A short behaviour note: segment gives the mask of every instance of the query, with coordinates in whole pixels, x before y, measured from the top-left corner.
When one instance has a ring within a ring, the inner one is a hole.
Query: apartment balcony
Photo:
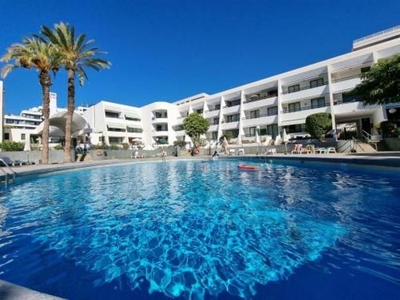
[[[288,102],[292,102],[300,99],[309,98],[316,98],[326,94],[329,93],[329,86],[326,84],[324,85],[312,88],[308,87],[304,87],[298,91],[297,92],[287,93],[282,95],[281,98],[282,103]]]
[[[167,130],[162,130],[158,131],[154,130],[154,132],[153,130],[151,134],[154,138],[154,136],[167,136],[169,135],[169,131]]]
[[[124,137],[122,138],[126,137],[126,132],[122,132],[110,131],[105,131],[107,132],[103,132],[103,135],[110,137]]]
[[[278,101],[276,96],[273,97],[265,98],[257,100],[253,100],[249,102],[244,103],[243,105],[243,109],[246,110],[250,110],[268,106],[277,106]]]
[[[212,124],[214,125],[210,125],[208,131],[211,132],[209,131],[213,132],[218,130],[218,126],[220,125],[217,124]]]
[[[152,120],[152,124],[155,124],[168,123],[168,118],[159,118],[153,117]]]
[[[337,101],[339,102],[335,102],[334,109],[335,116],[340,115],[350,115],[354,116],[374,113],[376,111],[381,109],[381,106],[373,105],[364,106],[363,102],[360,101],[344,102]]]
[[[238,129],[239,127],[239,121],[233,121],[235,122],[230,122],[226,123],[226,122],[221,124],[221,129],[223,130]]]
[[[305,123],[305,120],[309,115],[317,113],[331,113],[331,107],[327,104],[326,106],[320,107],[314,107],[316,108],[309,106],[300,108],[302,109],[300,110],[291,112],[289,111],[284,111],[281,115],[280,125],[282,126],[286,126]]]
[[[218,109],[214,110],[204,111],[204,118],[209,118],[218,117],[220,112],[220,111],[221,110]]]
[[[236,105],[236,106],[227,107],[223,107],[223,113],[226,114],[230,114],[239,113],[240,111],[240,105]]]
[[[242,119],[242,127],[252,127],[264,124],[273,124],[277,123],[278,119],[278,116],[276,115],[269,115],[271,116],[265,115],[260,115],[260,117],[256,118],[246,118]]]
[[[175,135],[178,136],[185,136],[186,135],[185,130],[178,130],[180,131],[175,131]]]
[[[333,93],[337,93],[343,91],[350,90],[354,89],[357,84],[361,83],[360,75],[358,73],[357,75],[347,76],[349,77],[337,78],[333,79],[333,84],[332,82],[331,88]]]

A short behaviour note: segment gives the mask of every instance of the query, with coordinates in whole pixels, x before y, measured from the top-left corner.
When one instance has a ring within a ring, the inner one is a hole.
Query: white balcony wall
[[[153,137],[156,136],[168,136],[169,134],[169,132],[167,131],[152,131],[152,135]]]
[[[331,113],[330,107],[328,106],[329,107],[324,107],[294,112],[281,114],[280,123],[281,126],[292,125],[297,124],[304,123],[306,118],[310,115],[312,114],[325,112],[326,113]]]
[[[152,117],[152,124],[168,123],[168,118],[158,118],[154,117],[153,119]]]
[[[356,113],[355,112],[366,110],[362,102],[357,101],[353,101],[355,102],[344,103],[337,105],[334,106],[334,109],[335,115],[340,114],[347,114],[350,112]]]
[[[239,113],[240,111],[240,105],[237,105],[235,106],[223,108],[223,114],[230,114]]]
[[[226,123],[221,124],[221,129],[223,130],[238,129],[239,127],[239,123],[237,120],[236,122],[232,122]]]
[[[278,97],[270,97],[272,98],[268,98],[256,101],[248,102],[243,104],[243,108],[246,112],[246,110],[251,110],[256,109],[261,107],[270,106],[277,106],[278,103],[277,98]]]
[[[178,130],[180,131],[175,131],[175,135],[178,136],[184,136],[186,134],[184,130]]]
[[[242,122],[242,126],[245,127],[250,127],[259,126],[267,124],[267,125],[272,124],[276,124],[278,121],[278,116],[276,115],[272,115],[274,116],[267,116],[258,118],[250,119],[243,119]]]
[[[317,88],[308,89],[297,92],[281,95],[282,103],[290,102],[294,102],[300,99],[309,98],[317,98],[325,94],[329,93],[329,89],[328,85],[323,85],[325,86],[315,87]]]
[[[204,112],[204,116],[205,118],[209,118],[218,117],[219,116],[220,110],[213,110],[215,111],[210,111]]]
[[[361,82],[360,78],[350,78],[350,79],[332,83],[331,87],[332,93],[354,89],[355,86]]]
[[[218,126],[220,125],[210,125],[209,129],[207,130],[210,131],[217,131],[218,130]]]

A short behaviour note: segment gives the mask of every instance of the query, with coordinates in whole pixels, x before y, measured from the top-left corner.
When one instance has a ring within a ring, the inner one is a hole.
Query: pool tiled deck
[[[349,164],[367,167],[369,166],[395,169],[400,168],[400,151],[398,152],[382,152],[371,154],[362,154],[360,153],[354,154],[278,154],[263,156],[258,156],[258,158],[279,161],[288,161],[302,163],[308,162],[319,163]],[[82,169],[88,167],[97,167],[130,163],[136,162],[157,161],[161,162],[160,158],[152,158],[148,159],[128,159],[124,160],[118,159],[97,161],[44,165],[30,165],[26,166],[12,167],[12,170],[16,172],[17,178],[20,176],[32,176],[54,172],[66,170]],[[22,299],[27,300],[50,300],[63,299],[57,297],[48,295],[0,280],[0,299],[5,300],[18,300]],[[192,158],[188,156],[183,159],[210,159],[210,156],[200,156]],[[167,157],[167,161],[181,159],[174,157]],[[230,156],[227,158],[238,158],[238,156]],[[257,157],[253,155],[252,156],[239,156],[243,157]]]

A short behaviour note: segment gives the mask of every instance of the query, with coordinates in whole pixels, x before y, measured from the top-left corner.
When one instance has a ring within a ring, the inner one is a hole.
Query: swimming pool
[[[239,171],[237,165],[246,161],[237,159],[213,161],[150,162],[88,169],[41,176],[34,179],[26,179],[1,191],[0,204],[0,278],[18,284],[47,293],[71,299],[284,299],[397,299],[400,291],[400,173],[393,171],[371,170],[340,165],[305,164],[301,166],[262,162],[260,171]],[[246,163],[261,165],[255,161]]]

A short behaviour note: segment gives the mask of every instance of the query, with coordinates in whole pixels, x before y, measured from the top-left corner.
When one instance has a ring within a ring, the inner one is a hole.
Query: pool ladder
[[[7,187],[10,181],[15,182],[16,174],[16,173],[4,160],[0,158],[0,163],[1,161],[4,166],[2,167],[0,167],[1,171],[3,174],[2,176],[4,176],[4,182],[2,177],[0,182],[5,184],[6,188]],[[4,168],[5,167],[8,171],[5,171]],[[10,179],[10,175],[12,176]]]

